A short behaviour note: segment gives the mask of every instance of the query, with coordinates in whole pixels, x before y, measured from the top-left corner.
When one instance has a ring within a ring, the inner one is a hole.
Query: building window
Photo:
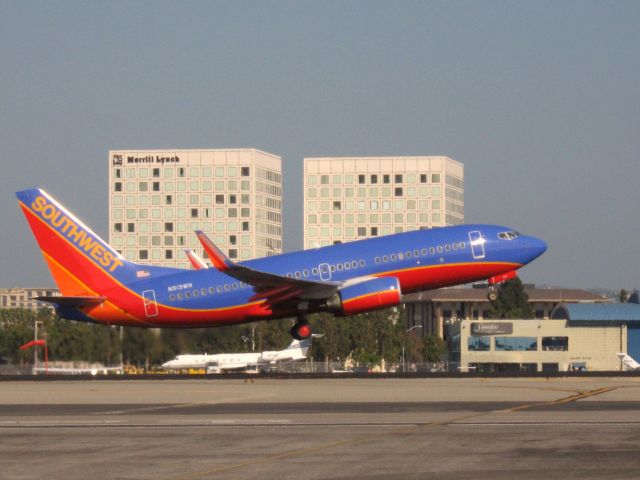
[[[236,245],[237,243],[237,236],[235,235],[230,235],[229,238],[229,243],[232,245]]]
[[[357,232],[358,236],[364,237],[365,235],[366,237],[366,227],[358,227]]]
[[[153,182],[152,185],[152,190],[158,192],[156,191],[160,191],[160,182]]]
[[[232,204],[236,204],[237,202],[237,196],[234,194],[230,194],[229,197],[229,203]]]
[[[390,182],[390,175],[388,174],[384,174],[383,177],[383,183],[385,184],[389,184]]]
[[[127,223],[127,232],[130,233],[134,233],[135,231],[135,223]]]
[[[436,173],[432,174],[432,183],[440,183],[440,178],[441,180],[440,174],[434,174]]]
[[[218,195],[215,195],[215,203],[218,204],[224,204],[224,195],[220,194],[216,194]]]
[[[166,195],[165,200],[165,204],[168,205],[172,205],[172,195]]]
[[[366,180],[366,175],[361,174],[359,175],[358,176],[358,183],[361,184],[365,184]]]
[[[122,233],[123,229],[122,227],[122,223],[115,223],[114,226],[114,231],[117,233]]]
[[[148,250],[140,250],[139,253],[139,259],[142,260],[148,260]]]
[[[121,192],[122,190],[122,182],[115,182],[114,185],[114,191],[117,192]]]
[[[173,251],[169,249],[168,249],[166,250],[165,251],[165,259],[169,260],[173,259]]]
[[[542,351],[568,351],[568,337],[542,337]]]
[[[537,351],[537,337],[495,337],[495,347],[496,351]]]
[[[165,222],[164,227],[164,231],[167,232],[173,232],[173,222]]]
[[[370,180],[371,184],[377,184],[378,182],[378,175],[374,174],[373,173],[370,177]]]
[[[198,209],[196,208],[192,208],[191,211],[191,218],[198,218]]]
[[[428,181],[428,175],[426,174],[420,174],[420,183],[427,183]]]
[[[371,227],[371,236],[377,236],[378,234],[378,227]]]
[[[160,176],[160,168],[153,168],[152,171],[152,176],[155,178],[159,178]]]
[[[238,253],[237,249],[229,249],[229,258],[234,259],[238,257]]]
[[[400,197],[403,196],[403,188],[401,187],[396,187],[394,190],[394,194],[396,197]]]
[[[250,167],[248,167],[244,166],[246,167],[241,167],[241,176],[247,177],[250,176]]]
[[[395,178],[395,183],[403,183],[403,175],[401,174],[396,174],[394,178]]]
[[[185,168],[183,167],[179,167],[178,170],[178,176],[181,177],[185,177],[186,173],[185,172]]]
[[[333,204],[333,210],[341,210],[341,201],[334,201]]]
[[[246,222],[242,222],[242,231],[249,231],[250,227],[248,226],[250,225],[249,222],[245,221]]]
[[[468,351],[490,351],[490,337],[486,336],[472,336],[468,338]]]

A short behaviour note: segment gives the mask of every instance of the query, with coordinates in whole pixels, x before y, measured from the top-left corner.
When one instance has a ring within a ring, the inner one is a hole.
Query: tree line
[[[18,350],[20,346],[34,339],[34,325],[38,321],[38,338],[46,338],[51,360],[100,362],[105,365],[118,365],[122,357],[124,364],[145,367],[157,366],[179,354],[190,353],[219,353],[260,351],[284,349],[291,341],[289,330],[294,321],[288,319],[204,329],[147,329],[127,326],[121,331],[119,327],[64,320],[47,308],[36,312],[18,309],[0,309],[0,363],[25,366],[33,363],[33,351]],[[309,357],[316,361],[341,362],[350,359],[359,364],[378,364],[383,360],[389,364],[400,363],[404,357],[405,362],[438,362],[445,349],[444,341],[434,336],[424,336],[417,330],[406,332],[403,309],[399,307],[345,318],[337,318],[327,314],[310,315],[309,320],[315,332],[323,336],[314,339]]]

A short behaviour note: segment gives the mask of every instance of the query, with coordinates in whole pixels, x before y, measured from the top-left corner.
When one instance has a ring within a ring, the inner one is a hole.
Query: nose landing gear
[[[487,297],[490,302],[494,302],[497,300],[498,296],[495,287],[491,286],[487,295]]]

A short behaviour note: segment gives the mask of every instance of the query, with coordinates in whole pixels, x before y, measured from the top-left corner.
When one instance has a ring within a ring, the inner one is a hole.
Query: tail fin
[[[128,261],[111,247],[80,220],[42,189],[29,189],[15,193],[20,205],[52,274],[63,296],[93,296],[120,283],[126,283],[148,275],[148,267],[142,267]]]
[[[627,370],[636,370],[640,369],[640,364],[636,361],[632,357],[625,353],[622,352],[617,354],[617,355],[620,359]]]
[[[324,336],[321,334],[312,334],[312,336],[306,339],[302,340],[293,339],[292,341],[286,349],[279,352],[278,359],[290,358],[295,360],[298,359],[302,359],[306,358],[309,350],[312,346],[313,338],[318,338]]]

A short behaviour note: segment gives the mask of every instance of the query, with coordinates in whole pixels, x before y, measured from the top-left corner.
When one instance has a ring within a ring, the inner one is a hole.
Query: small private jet
[[[310,338],[303,340],[293,340],[285,350],[242,353],[202,354],[187,354],[179,355],[174,359],[162,364],[162,368],[169,370],[206,369],[207,373],[217,373],[244,371],[250,368],[258,368],[262,366],[271,365],[284,361],[294,361],[305,360],[312,343],[312,339],[320,335],[314,334]]]
[[[232,261],[200,230],[196,234],[212,264],[210,269],[194,258],[190,260],[200,267],[194,270],[144,265],[128,261],[44,190],[34,188],[17,192],[17,198],[62,296],[37,298],[54,305],[62,318],[114,325],[162,328],[209,327],[292,317],[298,318],[291,330],[292,337],[300,340],[309,338],[313,334],[306,315],[317,312],[329,312],[341,317],[400,305],[403,294],[484,280],[494,285],[514,277],[517,270],[543,254],[548,247],[542,240],[521,234],[511,228],[485,224],[453,226],[413,231],[239,262]]]

